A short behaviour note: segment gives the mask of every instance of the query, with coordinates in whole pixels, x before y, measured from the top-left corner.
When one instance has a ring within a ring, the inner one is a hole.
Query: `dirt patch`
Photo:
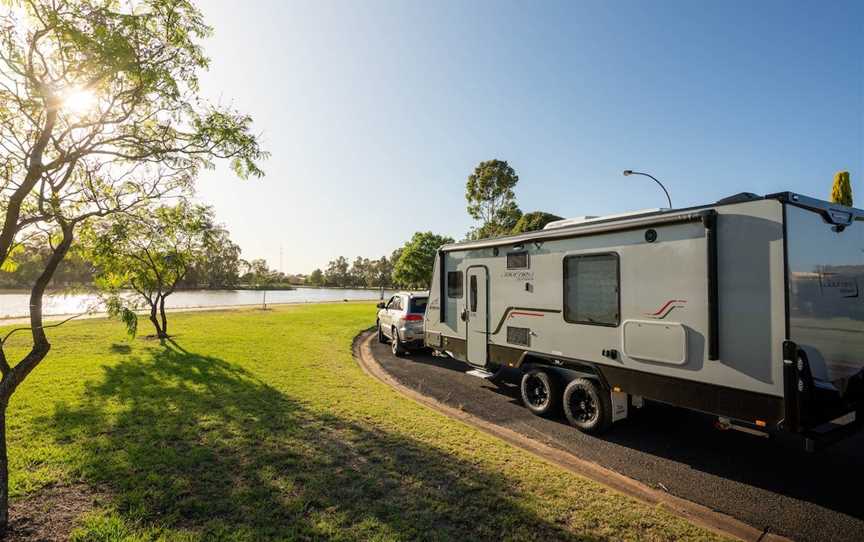
[[[10,507],[10,528],[3,540],[7,542],[43,542],[66,541],[82,515],[102,506],[109,499],[106,493],[85,484],[63,485],[47,487],[28,497],[13,500]]]

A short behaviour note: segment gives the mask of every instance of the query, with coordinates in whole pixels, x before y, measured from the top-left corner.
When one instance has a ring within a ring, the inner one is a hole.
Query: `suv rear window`
[[[425,312],[428,299],[427,297],[413,297],[410,299],[409,312],[412,313],[417,313],[421,314]]]

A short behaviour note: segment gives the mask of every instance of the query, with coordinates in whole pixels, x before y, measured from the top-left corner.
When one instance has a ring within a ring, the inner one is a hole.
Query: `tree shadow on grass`
[[[124,523],[159,529],[185,529],[202,538],[280,539],[482,539],[591,540],[597,537],[577,536],[528,509],[512,483],[504,477],[405,437],[331,415],[313,412],[234,364],[215,358],[189,353],[169,343],[147,358],[131,357],[105,370],[103,381],[89,385],[82,401],[76,404],[58,404],[50,426],[59,442],[79,447],[77,471],[83,480],[108,487],[116,497],[115,508]]]
[[[131,353],[131,347],[129,344],[117,343],[112,343],[109,348],[109,352],[117,354],[123,354],[125,355]]]

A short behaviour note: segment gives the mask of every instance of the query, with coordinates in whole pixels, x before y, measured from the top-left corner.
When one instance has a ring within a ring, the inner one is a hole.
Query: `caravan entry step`
[[[490,372],[483,369],[478,368],[466,372],[465,374],[471,376],[479,377],[480,378],[487,379],[495,376],[495,373]]]

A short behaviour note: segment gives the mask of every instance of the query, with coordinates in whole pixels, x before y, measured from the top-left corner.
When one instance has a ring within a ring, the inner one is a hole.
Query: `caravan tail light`
[[[421,321],[423,320],[423,316],[419,314],[406,314],[404,318],[405,321]]]

